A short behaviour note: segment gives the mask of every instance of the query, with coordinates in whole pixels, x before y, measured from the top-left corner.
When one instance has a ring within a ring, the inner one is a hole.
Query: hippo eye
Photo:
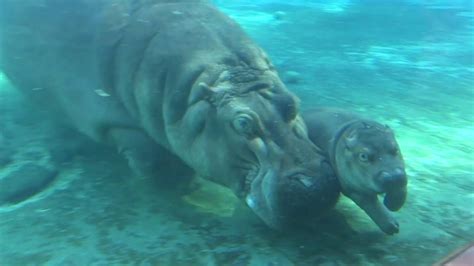
[[[248,135],[249,135],[253,133],[253,122],[252,118],[248,115],[244,114],[238,116],[234,119],[232,124],[234,128],[239,134]]]
[[[360,161],[363,162],[367,162],[369,159],[369,155],[367,153],[363,152],[358,154],[360,155],[358,156]]]

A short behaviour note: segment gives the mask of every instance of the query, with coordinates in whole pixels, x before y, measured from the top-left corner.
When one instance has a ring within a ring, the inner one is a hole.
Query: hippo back
[[[41,105],[57,111],[55,113],[73,126],[96,140],[104,140],[106,129],[115,126],[133,128],[142,128],[127,108],[129,99],[117,97],[113,85],[117,86],[122,82],[121,88],[128,86],[129,75],[120,76],[127,71],[134,72],[132,62],[127,62],[130,68],[117,66],[120,62],[115,62],[115,48],[124,36],[123,33],[135,13],[154,5],[193,4],[206,1],[192,0],[76,0],[72,1],[52,0],[39,1],[35,0],[5,0],[1,2],[0,15],[0,67],[16,88]],[[112,74],[120,79],[114,85],[111,79]],[[122,57],[123,61],[130,60],[132,56]]]
[[[320,148],[327,153],[330,148],[331,140],[340,129],[342,125],[357,118],[357,116],[347,111],[341,111],[341,109],[324,107],[319,108],[312,108],[303,112],[303,118],[309,130],[308,131],[309,138]]]

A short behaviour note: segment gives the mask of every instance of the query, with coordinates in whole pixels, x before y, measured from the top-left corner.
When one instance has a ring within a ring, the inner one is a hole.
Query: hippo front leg
[[[194,172],[178,158],[152,140],[145,132],[134,128],[113,128],[108,131],[108,139],[118,150],[120,154],[126,158],[130,167],[135,174],[141,177],[165,176],[182,177],[191,177]]]
[[[359,207],[363,209],[366,213],[378,226],[381,230],[387,234],[391,235],[395,234],[399,232],[399,225],[395,218],[391,214],[388,210],[379,200],[376,194],[368,195],[364,195],[356,193],[345,194],[354,201]]]

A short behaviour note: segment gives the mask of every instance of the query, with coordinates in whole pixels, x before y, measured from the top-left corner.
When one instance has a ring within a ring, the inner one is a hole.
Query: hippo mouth
[[[277,213],[278,211],[276,204],[276,198],[278,183],[279,169],[278,160],[271,160],[270,156],[267,149],[267,145],[260,138],[256,138],[250,142],[250,148],[256,157],[257,161],[255,165],[248,170],[245,180],[244,197],[247,204],[257,216],[259,216],[270,228],[278,229],[280,225]]]
[[[384,201],[384,205],[391,211],[398,211],[404,204],[406,199],[407,193],[407,177],[403,169],[397,168],[390,172],[386,171],[381,171],[374,179],[377,185],[380,189],[379,194],[385,194]]]
[[[258,216],[270,227],[276,229],[280,227],[279,221],[278,221],[276,213],[277,213],[276,207],[274,204],[276,201],[276,187],[275,181],[277,175],[275,171],[271,170],[264,170],[252,177],[248,176],[251,180],[248,184],[248,189],[245,197],[245,201],[247,204],[253,211]]]

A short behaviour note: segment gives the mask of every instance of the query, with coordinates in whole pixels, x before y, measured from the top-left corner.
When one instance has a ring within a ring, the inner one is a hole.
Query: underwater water
[[[125,160],[112,148],[95,142],[54,120],[47,109],[31,105],[9,82],[5,75],[0,75],[0,221],[0,265],[432,265],[460,247],[474,241],[474,17],[472,1],[371,1],[367,0],[315,1],[237,1],[215,0],[217,6],[241,25],[244,29],[268,54],[288,88],[300,98],[302,111],[319,106],[332,106],[354,111],[366,117],[388,125],[394,130],[404,158],[408,177],[408,198],[403,208],[394,214],[400,225],[400,232],[390,237],[381,232],[365,213],[347,198],[342,197],[336,206],[336,219],[321,222],[317,231],[296,230],[280,233],[270,229],[227,189],[200,179],[194,181],[197,188],[183,195],[172,192],[176,189],[155,179],[134,177]],[[11,202],[13,191],[19,190],[22,194]]]

